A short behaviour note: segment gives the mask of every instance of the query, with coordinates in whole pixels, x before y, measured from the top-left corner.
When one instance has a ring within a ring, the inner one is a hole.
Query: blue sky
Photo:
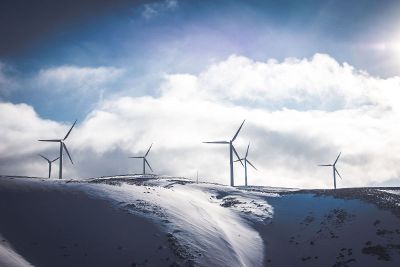
[[[61,65],[70,65],[86,67],[110,66],[126,68],[132,81],[120,81],[110,90],[115,91],[130,89],[133,94],[154,94],[154,79],[160,73],[171,73],[180,72],[197,73],[213,62],[225,59],[232,53],[263,61],[269,58],[281,60],[288,57],[302,58],[311,56],[315,53],[326,53],[341,62],[345,61],[372,74],[386,77],[398,74],[399,64],[399,56],[393,61],[393,51],[378,51],[367,47],[368,43],[391,41],[391,35],[399,34],[397,28],[399,23],[396,16],[399,6],[395,1],[209,1],[159,1],[161,2],[126,3],[109,7],[98,14],[83,14],[72,15],[61,24],[27,43],[23,48],[12,53],[3,55],[3,61],[18,79],[26,80],[37,74],[40,70]],[[18,90],[2,98],[17,103],[30,103],[43,117],[60,120],[68,120],[71,115],[81,117],[89,111],[86,107],[97,101],[99,96],[95,94],[83,97],[76,107],[78,110],[67,113],[68,106],[77,99],[50,92],[37,93],[37,88],[29,82],[23,84],[24,90]],[[49,95],[53,98],[52,104],[45,104]],[[142,85],[132,90],[138,79]],[[54,106],[58,107],[59,112],[54,112]],[[39,13],[34,19],[41,20]]]
[[[7,112],[18,112],[39,121],[37,127],[42,130],[51,121],[54,134],[60,132],[77,117],[82,136],[90,136],[83,129],[97,129],[96,137],[107,131],[91,125],[111,120],[109,127],[128,124],[136,125],[144,118],[137,132],[126,131],[138,142],[128,141],[114,132],[109,133],[110,144],[93,144],[87,149],[101,162],[109,160],[110,155],[121,157],[137,152],[154,138],[162,138],[152,131],[154,127],[169,130],[166,120],[180,128],[180,113],[192,114],[191,105],[184,109],[186,102],[199,109],[192,117],[204,127],[204,136],[215,134],[230,135],[238,123],[249,114],[260,118],[249,123],[249,135],[262,139],[269,136],[278,142],[278,148],[271,149],[273,143],[262,141],[257,150],[271,150],[284,156],[275,163],[286,164],[296,152],[296,162],[315,165],[314,161],[331,159],[344,147],[350,149],[349,144],[343,136],[336,142],[317,136],[325,134],[323,117],[329,119],[328,125],[335,125],[339,132],[351,132],[355,141],[368,128],[372,134],[378,128],[379,136],[369,136],[376,144],[378,154],[383,153],[387,147],[378,145],[378,139],[394,136],[398,129],[378,126],[374,116],[384,116],[391,120],[396,118],[397,103],[392,102],[397,95],[398,78],[400,74],[400,20],[398,16],[400,5],[397,1],[188,1],[171,0],[151,1],[102,1],[84,0],[76,3],[36,1],[34,6],[23,1],[3,1],[0,14],[6,22],[0,28],[0,33],[3,37],[0,47],[0,100]],[[347,158],[349,173],[361,177],[354,164],[363,160],[365,165],[377,156],[360,144],[355,156]],[[397,180],[400,169],[392,172],[379,172],[380,182],[390,184]],[[217,124],[226,123],[226,129],[214,132],[215,126],[201,114],[213,111],[220,115],[211,117]],[[279,168],[269,174],[294,179],[295,165],[288,171]],[[192,155],[177,142],[175,146],[164,146],[162,151],[168,155],[179,149],[186,155]],[[358,132],[351,128],[352,122],[338,123],[338,116],[345,119],[352,115],[359,125]],[[321,124],[309,128],[289,126],[295,120],[302,121],[304,126],[321,119]],[[127,102],[141,106],[141,111],[134,108],[122,112],[121,103]],[[227,175],[223,168],[205,173],[210,176]],[[98,175],[87,170],[77,167],[75,175]],[[187,136],[193,136],[200,131],[189,123]],[[36,147],[22,153],[28,158],[42,148]],[[13,129],[19,127],[9,125],[10,121],[4,119],[2,128]],[[168,166],[159,159],[162,171],[172,174]],[[297,185],[310,186],[312,178],[305,178]],[[176,172],[183,174],[196,167],[191,165]],[[40,163],[32,161],[32,172],[36,172]],[[305,176],[312,174],[312,167],[304,169]],[[105,163],[104,172],[116,170]],[[266,122],[263,117],[269,117],[274,123]],[[297,136],[289,132],[288,128],[298,132]],[[0,162],[4,165],[9,159],[4,157]],[[30,123],[21,118],[20,123],[26,125]],[[139,133],[149,136],[149,140],[141,137]],[[129,112],[143,114],[127,116]],[[261,184],[263,173],[257,176]],[[360,177],[354,184],[362,184]],[[159,111],[160,118],[152,116]],[[152,128],[142,128],[148,123]],[[236,118],[231,114],[243,114]],[[210,168],[205,162],[202,167]],[[386,110],[394,111],[388,115]]]

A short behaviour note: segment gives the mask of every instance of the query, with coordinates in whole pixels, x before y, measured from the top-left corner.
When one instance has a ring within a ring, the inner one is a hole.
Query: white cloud
[[[88,91],[105,89],[112,82],[117,80],[124,73],[123,69],[112,67],[88,67],[66,66],[60,66],[41,70],[40,71],[37,78],[38,85],[42,88],[50,88],[55,91],[60,90],[76,90],[81,92],[88,92]]]
[[[318,109],[323,110],[335,110],[352,108],[364,105],[370,105],[381,99],[375,94],[381,94],[385,90],[393,90],[400,85],[400,77],[384,80],[375,78],[362,71],[356,70],[347,63],[340,64],[328,55],[316,54],[310,60],[289,58],[281,62],[270,60],[266,62],[255,62],[246,57],[232,56],[226,60],[212,66],[206,71],[200,74],[198,78],[198,90],[204,91],[221,100],[236,101],[259,102],[272,109],[285,107],[306,110]],[[385,83],[384,89],[377,88]]]
[[[51,138],[60,138],[64,136],[67,130],[67,126],[53,121],[43,119],[39,117],[31,106],[24,104],[0,103],[0,138],[2,141],[0,144],[0,158],[1,174],[24,175],[36,176],[37,175],[45,175],[46,162],[39,158],[38,153],[42,153],[49,157],[56,157],[57,153],[56,144],[43,143],[37,141],[38,139]]]
[[[177,9],[178,5],[178,1],[176,0],[165,0],[161,1],[145,4],[143,9],[142,16],[146,19],[151,19],[159,15],[161,13],[160,12]]]
[[[210,181],[228,183],[228,147],[202,144],[201,141],[230,139],[243,119],[247,119],[235,145],[241,154],[251,140],[250,158],[260,171],[249,170],[250,184],[307,187],[332,187],[331,170],[317,167],[320,163],[331,163],[339,152],[343,152],[338,168],[344,179],[337,182],[341,186],[358,186],[399,182],[400,168],[398,164],[400,157],[399,99],[400,77],[385,79],[373,77],[345,63],[341,64],[329,56],[317,54],[310,59],[288,59],[280,63],[272,60],[265,62],[256,62],[244,57],[232,56],[222,62],[215,64],[198,74],[167,74],[157,97],[118,97],[102,101],[73,132],[68,144],[77,165],[66,168],[66,175],[82,177],[141,171],[140,162],[126,158],[131,155],[144,153],[152,141],[154,146],[149,157],[150,163],[157,173],[174,175],[195,176],[196,170]],[[25,105],[15,106],[9,104],[8,109],[21,110],[21,116],[11,122],[1,120],[0,138],[6,141],[7,147],[0,150],[1,154],[29,147],[30,133],[25,127],[35,120],[35,135],[52,138],[64,134],[68,127],[39,119],[32,109]],[[243,184],[243,171],[240,166],[235,166],[237,184]],[[23,153],[33,155],[35,149],[45,149],[34,146]],[[12,163],[16,169],[25,163]]]

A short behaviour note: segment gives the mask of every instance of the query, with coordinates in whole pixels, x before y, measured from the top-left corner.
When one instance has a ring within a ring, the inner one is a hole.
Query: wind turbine
[[[244,162],[245,176],[245,184],[246,188],[248,186],[247,179],[247,162],[251,166],[256,170],[257,170],[256,168],[247,158],[249,150],[250,143],[249,142],[246,153],[244,158],[236,160],[234,161],[237,162],[241,160],[245,161]]]
[[[73,162],[69,152],[64,142],[68,137],[71,132],[77,121],[76,119],[75,121],[66,135],[63,139],[49,139],[39,140],[37,141],[50,142],[58,142],[60,145],[60,153],[59,160],[60,158],[59,171],[59,179],[62,179],[62,174],[63,156],[63,150],[64,148],[66,152],[72,164],[73,164]]]
[[[151,149],[153,144],[151,144],[151,145],[147,151],[144,156],[128,157],[131,158],[139,158],[143,159],[143,175],[146,174],[146,163],[147,165],[153,173],[153,170],[147,160],[146,157],[149,153],[150,149]]]
[[[58,157],[53,160],[50,160],[44,156],[40,154],[39,155],[39,156],[46,160],[48,162],[49,166],[49,173],[48,177],[50,180],[51,176],[51,171],[52,163],[60,158]]]
[[[341,152],[340,152],[335,161],[333,164],[329,164],[319,165],[317,166],[331,166],[333,167],[333,171],[334,185],[334,189],[336,189],[336,173],[338,174],[341,179],[342,179],[341,175],[339,173],[336,168],[336,164],[341,154]]]
[[[230,185],[233,186],[234,186],[234,180],[233,161],[233,153],[235,153],[235,154],[243,166],[243,164],[236,150],[233,145],[233,143],[237,137],[245,121],[245,119],[240,126],[236,133],[232,139],[228,141],[218,141],[204,142],[202,143],[213,144],[227,144],[229,145],[230,157]]]

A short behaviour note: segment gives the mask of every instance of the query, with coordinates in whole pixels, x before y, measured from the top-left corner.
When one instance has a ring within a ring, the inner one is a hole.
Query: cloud
[[[127,157],[143,154],[150,144],[154,144],[148,160],[157,173],[193,177],[198,169],[201,179],[228,184],[228,147],[221,145],[205,145],[202,141],[231,139],[243,119],[248,119],[234,144],[241,155],[251,141],[249,158],[259,171],[249,170],[249,180],[250,184],[296,187],[313,187],[332,188],[331,170],[315,165],[332,163],[341,150],[342,156],[337,166],[344,179],[338,181],[339,186],[385,185],[399,182],[400,145],[398,141],[400,130],[398,123],[400,118],[398,90],[400,83],[399,77],[384,79],[374,77],[345,63],[340,63],[327,55],[317,54],[309,59],[287,59],[281,62],[273,60],[261,62],[240,56],[232,56],[221,62],[214,64],[197,74],[166,74],[156,96],[120,96],[106,99],[99,103],[74,130],[67,143],[77,164],[65,167],[66,175],[72,177],[87,177],[141,171],[140,162]],[[0,162],[6,161],[5,154],[20,150],[26,158],[40,151],[57,152],[57,147],[32,145],[36,137],[51,138],[64,135],[68,129],[66,125],[40,119],[28,105],[4,104],[8,114],[17,113],[21,115],[15,119],[0,120],[0,136],[7,146],[1,150]],[[236,184],[243,184],[243,169],[235,165]],[[8,169],[17,169],[25,163],[14,161]],[[36,129],[32,134],[27,128]]]
[[[124,73],[123,69],[112,67],[84,67],[70,66],[61,66],[40,70],[36,80],[39,86],[43,88],[50,88],[56,91],[71,90],[75,90],[81,93],[104,89],[108,87],[111,83],[115,81]]]
[[[391,96],[400,84],[400,77],[384,80],[372,77],[363,71],[356,70],[350,65],[346,63],[340,64],[334,59],[327,55],[317,54],[310,59],[287,58],[282,63],[272,59],[266,62],[255,62],[248,58],[234,55],[224,61],[211,66],[208,70],[200,74],[197,80],[196,91],[206,92],[213,97],[222,100],[252,104],[261,104],[271,109],[288,108],[306,110],[324,110],[331,111],[373,105],[378,101],[384,100],[376,94],[385,94],[387,90]],[[384,84],[384,88],[378,88]]]
[[[142,16],[146,19],[148,20],[153,18],[157,16],[162,12],[176,9],[178,6],[178,1],[176,0],[164,0],[156,2],[152,3],[146,4],[143,6]]]
[[[37,141],[38,139],[49,138],[60,138],[67,130],[67,126],[60,123],[49,120],[45,120],[39,117],[31,106],[24,104],[0,103],[0,137],[2,141],[0,145],[0,162],[1,174],[24,175],[36,176],[46,174],[42,171],[42,163],[37,153],[42,153],[50,157],[57,155],[57,151],[54,148],[53,144],[43,143]]]

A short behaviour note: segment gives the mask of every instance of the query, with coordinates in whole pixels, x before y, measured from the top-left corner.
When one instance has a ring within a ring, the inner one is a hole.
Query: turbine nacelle
[[[51,160],[40,154],[37,154],[44,159],[49,163],[51,163],[59,159],[59,157],[55,158],[56,159]]]

